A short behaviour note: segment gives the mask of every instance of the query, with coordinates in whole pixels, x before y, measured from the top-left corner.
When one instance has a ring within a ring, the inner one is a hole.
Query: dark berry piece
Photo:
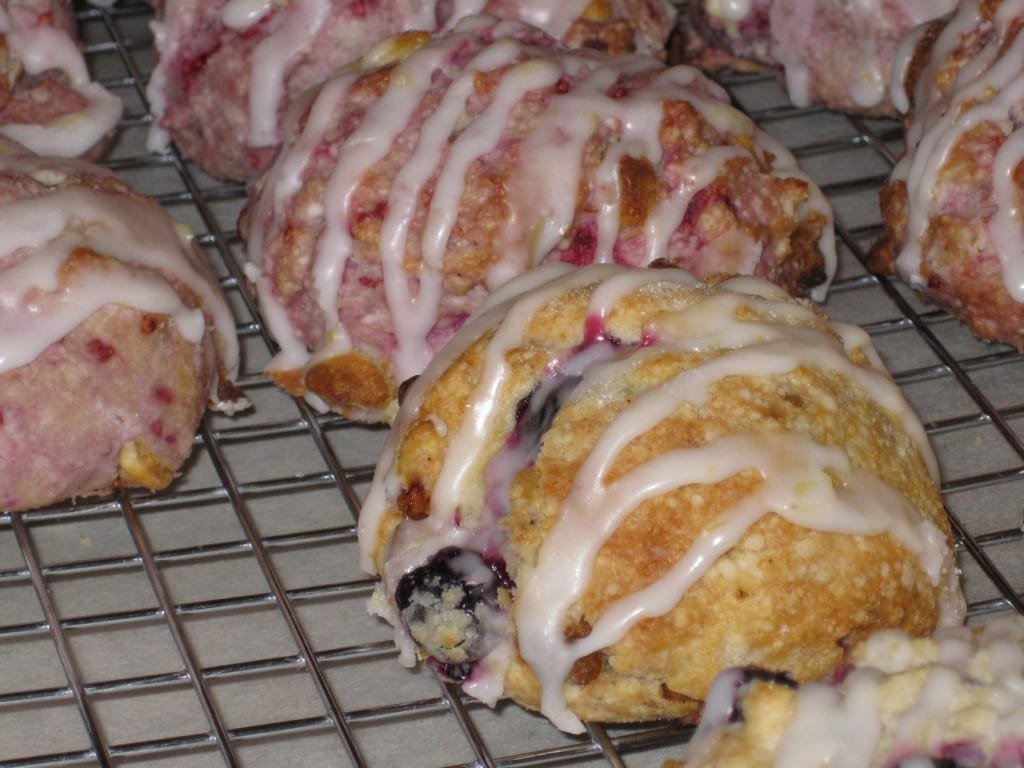
[[[511,582],[502,563],[489,563],[478,553],[449,546],[440,551],[424,564],[403,576],[396,589],[395,600],[403,621],[413,639],[427,655],[437,662],[436,668],[451,679],[465,679],[470,672],[463,668],[485,655],[493,648],[503,631],[504,617],[498,602],[498,587],[510,588]]]
[[[467,662],[459,664],[444,663],[433,658],[429,658],[426,663],[444,678],[452,682],[459,683],[463,682],[469,678],[474,666],[472,662]]]
[[[86,349],[98,362],[103,363],[107,361],[116,354],[115,348],[98,338],[91,338],[86,345]]]
[[[402,381],[399,385],[397,391],[397,400],[399,404],[402,404],[407,394],[409,389],[412,385],[419,377],[417,376],[413,376]]]
[[[581,382],[582,376],[574,375],[545,380],[517,405],[517,421],[514,433],[514,439],[518,445],[522,446],[531,460],[536,458],[542,438],[551,427],[556,416],[573,390]]]
[[[796,689],[799,687],[797,682],[791,677],[786,672],[753,667],[745,668],[743,673],[744,681],[747,685],[754,680],[779,684],[791,689]]]

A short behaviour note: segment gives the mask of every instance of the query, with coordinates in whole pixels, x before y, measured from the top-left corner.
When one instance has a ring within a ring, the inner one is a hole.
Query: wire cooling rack
[[[157,157],[144,151],[148,121],[142,88],[154,64],[148,4],[126,1],[109,10],[78,6],[78,17],[91,68],[127,105],[108,164],[194,229],[236,311],[244,355],[240,384],[256,407],[235,419],[208,415],[185,473],[168,491],[156,495],[130,492],[97,501],[0,516],[0,766],[404,766],[655,766],[678,754],[690,731],[676,723],[590,729],[580,738],[560,734],[544,720],[506,703],[493,710],[466,699],[426,671],[400,668],[386,627],[362,608],[373,584],[356,566],[355,519],[385,432],[318,413],[280,393],[260,373],[273,347],[244,288],[235,219],[245,199],[242,188],[210,180],[174,153]],[[868,275],[860,260],[880,226],[875,195],[899,151],[900,133],[894,123],[856,120],[819,110],[792,108],[772,78],[744,76],[726,83],[738,104],[791,149],[829,196],[837,212],[842,266],[826,307],[834,317],[864,326],[925,423],[942,462],[945,498],[959,541],[971,621],[1022,607],[1024,474],[1024,359],[1005,347],[980,343],[948,316],[920,303],[904,286]]]

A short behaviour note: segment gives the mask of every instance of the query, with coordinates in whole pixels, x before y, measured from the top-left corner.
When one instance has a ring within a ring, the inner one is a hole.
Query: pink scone
[[[214,278],[184,229],[172,222],[155,202],[135,192],[113,174],[81,161],[38,158],[4,143],[0,157],[0,337],[5,341],[0,352],[0,510],[17,510],[47,505],[72,497],[102,493],[117,485],[136,485],[154,489],[166,487],[190,452],[197,425],[209,402],[227,412],[241,404],[241,396],[231,382],[237,371],[238,348],[231,314]]]

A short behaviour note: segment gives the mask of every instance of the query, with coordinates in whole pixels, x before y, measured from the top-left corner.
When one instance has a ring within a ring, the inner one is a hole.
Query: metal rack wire
[[[245,199],[242,188],[210,180],[175,153],[157,157],[144,152],[147,115],[142,89],[153,64],[148,4],[124,1],[112,9],[77,8],[90,65],[106,86],[123,97],[127,108],[108,164],[193,227],[235,308],[246,360],[240,383],[257,407],[239,418],[207,417],[197,438],[195,456],[178,482],[164,494],[120,493],[112,498],[0,516],[0,766],[480,766],[512,768],[558,765],[655,766],[677,753],[690,732],[679,724],[589,728],[585,737],[565,737],[541,719],[507,704],[490,711],[424,671],[410,672],[397,665],[388,630],[362,609],[373,584],[355,566],[355,519],[384,432],[315,412],[278,391],[259,373],[273,348],[243,282],[235,218]],[[1019,387],[1024,359],[1008,348],[980,343],[942,313],[923,305],[902,286],[868,275],[860,262],[879,225],[875,194],[899,148],[895,125],[793,108],[771,78],[741,77],[727,83],[732,95],[762,126],[789,146],[830,197],[837,211],[843,262],[826,308],[834,317],[864,325],[928,428],[943,465],[945,498],[957,533],[972,621],[1006,610],[1023,610],[1024,396]]]

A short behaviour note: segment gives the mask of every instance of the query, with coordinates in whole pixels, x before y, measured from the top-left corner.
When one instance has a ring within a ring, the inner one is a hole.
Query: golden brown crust
[[[620,187],[620,225],[624,228],[642,225],[651,210],[663,196],[663,186],[652,163],[647,158],[624,155],[620,161],[618,175]]]
[[[391,383],[388,378],[372,360],[359,352],[352,352],[341,356],[333,357],[312,366],[306,374],[306,388],[334,407],[340,407],[346,404],[354,404],[370,408],[384,408],[394,396],[395,387]]]
[[[907,205],[908,201],[906,183],[901,180],[892,180],[879,190],[879,200],[883,218],[884,229],[882,234],[872,246],[868,255],[868,268],[879,274],[893,274],[895,270],[895,261],[902,243],[903,234],[906,230]]]
[[[150,451],[142,441],[135,439],[122,446],[117,459],[119,479],[122,485],[143,487],[153,491],[160,490],[168,486],[173,478],[176,468],[168,465],[158,456]]]
[[[305,369],[290,369],[268,370],[267,375],[278,386],[293,397],[301,397],[309,393],[319,398],[330,408],[354,420],[375,422],[390,421],[397,406],[397,388],[393,380],[378,362],[359,352],[354,351],[324,359]]]
[[[268,370],[267,375],[273,382],[283,390],[294,397],[300,397],[305,393],[304,380],[304,373],[300,370],[288,369],[290,370]]]

